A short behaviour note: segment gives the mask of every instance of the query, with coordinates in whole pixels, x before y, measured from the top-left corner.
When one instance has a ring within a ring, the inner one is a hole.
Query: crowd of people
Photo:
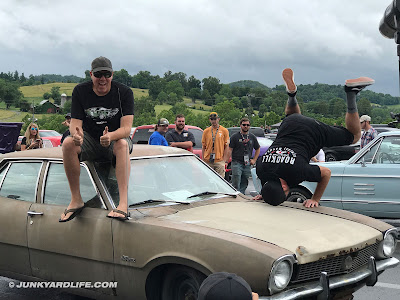
[[[261,194],[252,199],[258,201],[262,200],[271,205],[278,205],[285,201],[289,189],[303,181],[317,181],[317,187],[312,197],[304,202],[305,207],[317,207],[330,178],[330,171],[327,167],[310,163],[314,161],[324,161],[322,148],[341,145],[349,145],[361,139],[362,148],[376,136],[376,132],[370,124],[371,118],[365,114],[359,119],[356,102],[356,96],[363,88],[374,83],[372,79],[365,77],[345,81],[345,89],[347,98],[346,127],[328,125],[316,120],[302,115],[296,98],[297,90],[292,69],[285,69],[282,74],[288,96],[285,112],[286,116],[283,120],[275,140],[264,155],[260,156],[260,146],[256,138],[250,131],[251,121],[247,118],[242,118],[239,122],[240,131],[230,136],[228,130],[220,124],[220,117],[217,112],[211,112],[208,117],[211,125],[204,130],[201,141],[202,145],[202,158],[214,171],[224,178],[226,165],[231,158],[232,185],[243,194],[247,189],[251,166],[256,166],[257,175],[260,179],[262,184]],[[120,199],[117,207],[111,210],[107,217],[123,221],[129,219],[127,192],[130,170],[129,155],[132,150],[132,141],[130,131],[134,116],[134,100],[132,90],[123,84],[113,81],[113,68],[110,60],[104,57],[98,57],[92,61],[90,74],[91,80],[77,85],[73,90],[71,113],[65,116],[65,124],[68,128],[62,139],[62,146],[64,166],[71,193],[71,202],[60,217],[59,222],[68,222],[75,218],[85,207],[80,192],[79,178],[80,172],[80,161],[89,160],[109,160],[115,167]],[[252,292],[250,286],[238,275],[226,273],[217,273],[209,276],[200,287],[198,299],[240,299],[258,299],[258,295]],[[193,134],[185,129],[185,115],[177,114],[174,122],[175,126],[172,130],[168,130],[170,123],[166,118],[159,119],[149,140],[149,144],[176,147],[192,151],[196,143]],[[21,151],[43,147],[37,124],[30,123],[21,142]],[[270,132],[270,127],[266,125],[265,132]],[[361,138],[361,128],[364,132]]]

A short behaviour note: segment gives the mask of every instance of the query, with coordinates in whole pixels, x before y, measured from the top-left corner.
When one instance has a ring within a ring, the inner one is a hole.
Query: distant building
[[[61,109],[62,108],[58,105],[53,103],[48,100],[43,100],[36,106],[35,107],[35,113],[59,113]]]

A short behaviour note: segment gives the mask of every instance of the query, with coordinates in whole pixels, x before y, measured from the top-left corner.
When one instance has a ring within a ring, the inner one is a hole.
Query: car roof
[[[175,147],[171,147],[150,145],[146,145],[134,144],[132,152],[129,157],[146,157],[157,156],[180,155],[196,155],[184,149]],[[45,158],[58,160],[62,160],[62,147],[55,147],[51,148],[34,149],[27,151],[17,151],[5,154],[0,155],[0,160],[6,159],[21,158],[37,158],[41,159]]]
[[[264,131],[261,127],[257,127],[251,126],[250,129],[250,133],[254,134],[255,136],[264,137]],[[240,127],[229,127],[228,129],[227,127],[230,136],[231,136],[236,133],[240,131]]]

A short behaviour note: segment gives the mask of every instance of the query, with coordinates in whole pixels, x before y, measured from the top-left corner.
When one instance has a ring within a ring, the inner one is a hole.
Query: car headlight
[[[397,239],[398,233],[397,229],[393,228],[385,232],[384,237],[384,238],[379,245],[378,251],[377,254],[377,258],[382,259],[387,258],[392,256],[395,251],[397,244]]]
[[[271,269],[269,278],[268,287],[271,295],[284,289],[289,283],[292,276],[293,270],[293,265],[295,262],[294,256],[287,255],[281,257],[275,261]]]

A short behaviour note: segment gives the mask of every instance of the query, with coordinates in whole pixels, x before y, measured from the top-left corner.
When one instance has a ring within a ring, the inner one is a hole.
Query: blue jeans
[[[248,179],[251,175],[251,166],[249,165],[246,166],[242,163],[234,161],[233,160],[231,164],[232,176],[232,185],[238,190],[245,195],[245,191],[248,185]]]

